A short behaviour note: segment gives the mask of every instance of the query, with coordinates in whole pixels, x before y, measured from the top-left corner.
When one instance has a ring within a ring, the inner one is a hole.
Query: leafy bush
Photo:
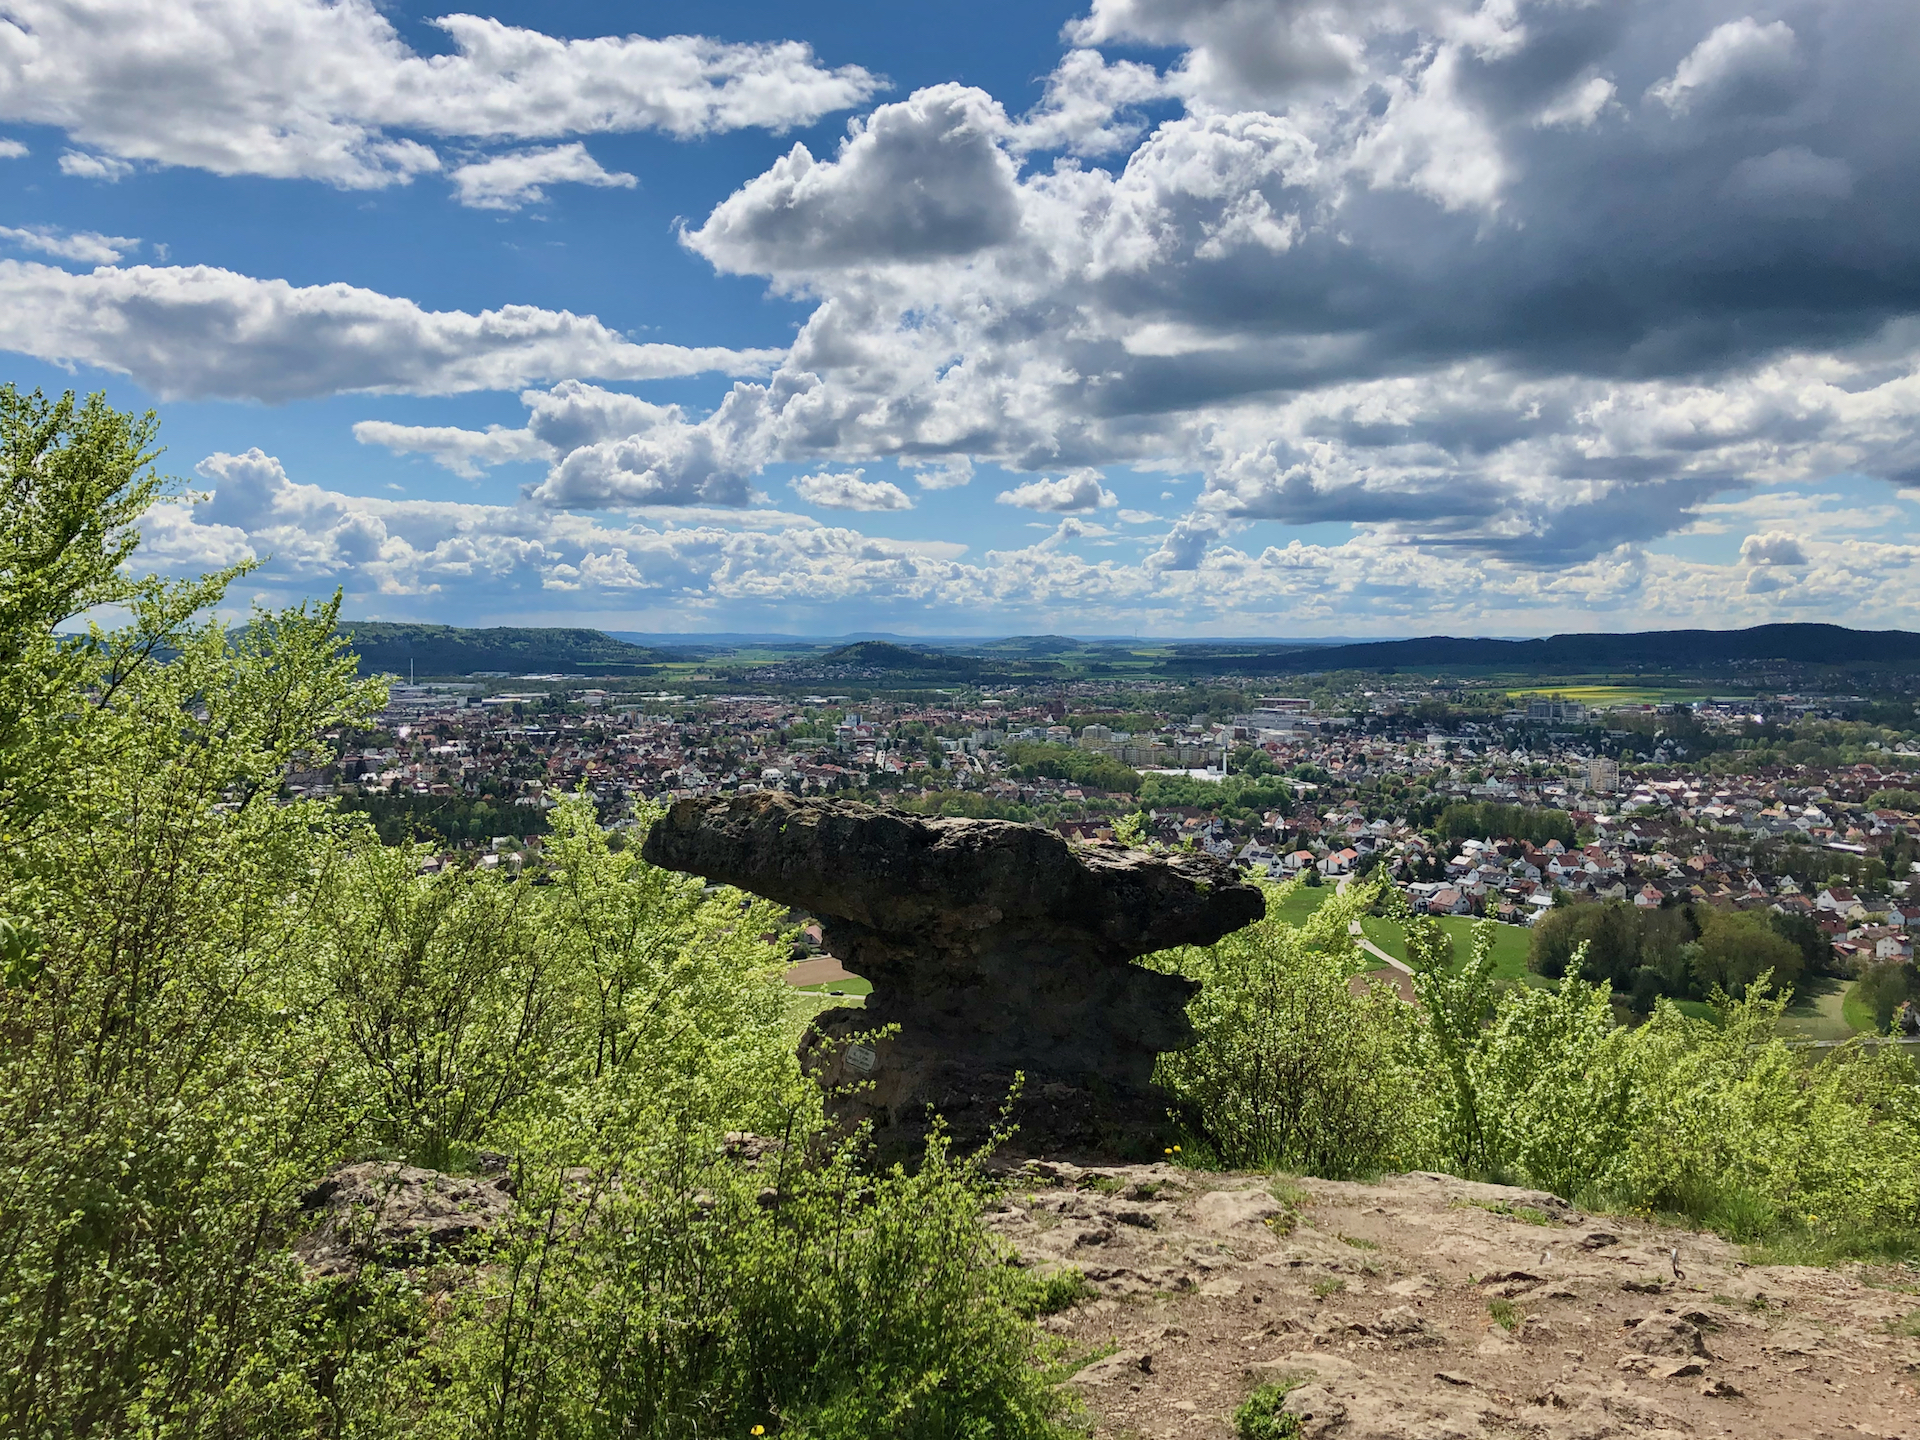
[[[970,1161],[953,1157],[936,1134],[917,1173],[865,1174],[850,1143],[817,1164],[807,1156],[808,1126],[799,1110],[785,1150],[756,1172],[669,1129],[635,1123],[640,1115],[665,1120],[655,1097],[616,1088],[615,1112],[548,1129],[537,1159],[521,1162],[518,1222],[493,1252],[485,1282],[465,1295],[434,1360],[452,1384],[423,1396],[425,1411],[470,1433],[513,1437],[746,1435],[754,1424],[780,1434],[831,1437],[1053,1436],[1057,1402],[1035,1363],[1035,1333],[1019,1313],[1030,1294],[978,1222],[986,1185]]]
[[[1188,1010],[1199,1037],[1194,1047],[1161,1056],[1155,1078],[1174,1095],[1198,1139],[1225,1165],[1281,1167],[1334,1176],[1374,1173],[1410,1162],[1408,1120],[1424,1111],[1419,1076],[1403,1060],[1414,1014],[1388,989],[1375,986],[1353,994],[1348,979],[1360,966],[1347,926],[1377,903],[1379,886],[1356,886],[1326,902],[1302,928],[1278,919],[1288,887],[1262,881],[1268,895],[1267,917],[1215,944],[1163,952],[1146,963],[1188,974],[1204,983]]]
[[[320,802],[279,800],[286,770],[327,764],[323,734],[363,727],[381,699],[340,646],[334,603],[262,615],[234,634],[204,616],[241,569],[178,585],[127,578],[139,514],[162,490],[148,470],[152,421],[1,389],[0,402],[0,847],[0,1254],[0,1429],[29,1436],[684,1436],[746,1433],[1042,1436],[1053,1432],[1023,1281],[981,1230],[982,1168],[936,1144],[917,1173],[868,1174],[858,1143],[826,1135],[818,1090],[799,1076],[778,969],[782,910],[645,865],[632,845],[616,850],[580,796],[556,809],[540,875],[422,874],[416,850],[380,847],[365,821]],[[481,1267],[444,1267],[431,1281],[371,1266],[319,1279],[293,1256],[304,1193],[341,1161],[386,1154],[455,1168],[482,1149],[513,1156],[516,1209]],[[752,1128],[787,1141],[758,1172],[722,1153],[727,1130]],[[131,614],[124,629],[56,639],[54,628],[104,604]]]
[[[1443,1155],[1460,1173],[1521,1173],[1533,1183],[1565,1195],[1575,1194],[1601,1177],[1624,1141],[1630,1093],[1617,1058],[1629,1035],[1615,1026],[1607,989],[1570,975],[1557,990],[1515,989],[1492,1004],[1492,931],[1485,924],[1476,927],[1471,957],[1453,969],[1429,938],[1417,951],[1416,987],[1427,1013],[1426,1040],[1446,1073],[1438,1141]],[[1420,934],[1426,927],[1416,922],[1409,933]]]
[[[1256,1388],[1234,1412],[1233,1421],[1237,1440],[1290,1440],[1300,1434],[1299,1418],[1281,1409],[1287,1396],[1305,1381],[1298,1377],[1264,1384]]]
[[[1756,977],[1743,998],[1717,995],[1722,1024],[1689,1018],[1666,1000],[1638,1030],[1615,1030],[1607,1022],[1604,990],[1570,978],[1557,993],[1520,989],[1501,996],[1485,1026],[1474,1025],[1461,980],[1424,967],[1418,979],[1433,1038],[1452,1032],[1464,1037],[1443,1117],[1465,1111],[1475,1118],[1476,1150],[1442,1144],[1442,1153],[1465,1173],[1510,1176],[1591,1201],[1673,1211],[1749,1238],[1781,1225],[1843,1221],[1867,1228],[1920,1225],[1920,1179],[1909,1159],[1920,1144],[1920,1074],[1899,1049],[1850,1044],[1809,1065],[1777,1032],[1785,998],[1770,994],[1767,977]],[[1479,972],[1480,936],[1468,972]]]
[[[1636,1030],[1615,1025],[1608,986],[1582,978],[1586,953],[1577,951],[1558,989],[1495,987],[1491,925],[1476,926],[1471,955],[1459,959],[1435,920],[1406,916],[1407,945],[1420,1006],[1351,995],[1345,977],[1358,967],[1345,928],[1376,896],[1356,885],[1297,931],[1270,918],[1209,948],[1155,957],[1207,982],[1189,1011],[1200,1034],[1195,1048],[1163,1057],[1156,1075],[1179,1099],[1197,1134],[1225,1164],[1280,1165],[1333,1178],[1390,1166],[1438,1168],[1471,1177],[1533,1184],[1596,1206],[1676,1212],[1746,1240],[1820,1226],[1829,1248],[1845,1243],[1906,1253],[1920,1219],[1920,1073],[1899,1047],[1847,1044],[1816,1060],[1792,1049],[1776,1029],[1785,1004],[1764,973],[1750,977],[1744,996],[1714,995],[1722,1023],[1691,1019],[1665,999]]]

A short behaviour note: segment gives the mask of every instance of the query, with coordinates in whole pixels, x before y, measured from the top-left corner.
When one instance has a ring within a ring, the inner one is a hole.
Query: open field
[[[1528,970],[1526,963],[1530,934],[1524,927],[1494,922],[1494,957],[1496,978],[1511,983],[1547,987],[1553,983]],[[1407,958],[1404,926],[1397,921],[1376,917],[1362,919],[1362,928],[1368,939],[1388,954],[1404,962]],[[1456,959],[1463,960],[1471,953],[1473,927],[1477,922],[1468,917],[1449,916],[1438,919],[1439,926],[1452,940]]]
[[[1876,1032],[1875,1018],[1859,992],[1858,982],[1847,985],[1842,1003],[1842,1012],[1851,1030],[1868,1033]]]
[[[1287,923],[1296,926],[1305,923],[1325,901],[1336,893],[1332,885],[1310,888],[1303,884],[1293,888],[1278,909],[1279,916]]]
[[[872,993],[872,982],[857,976],[850,976],[846,979],[792,987],[799,992],[832,995],[866,996]]]
[[[1795,1040],[1837,1041],[1847,1039],[1864,1027],[1854,1024],[1845,1001],[1850,988],[1845,982],[1829,977],[1809,977],[1800,987],[1795,1000],[1783,1016],[1780,1027],[1781,1033]]]
[[[1626,704],[1656,704],[1689,701],[1703,698],[1705,692],[1695,688],[1600,684],[1536,685],[1507,691],[1510,699],[1517,701],[1532,697],[1549,697],[1578,702],[1593,707]]]

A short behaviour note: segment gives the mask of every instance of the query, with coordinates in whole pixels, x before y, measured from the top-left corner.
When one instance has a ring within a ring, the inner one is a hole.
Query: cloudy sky
[[[198,497],[155,513],[146,554],[170,570],[262,558],[246,593],[277,599],[345,588],[355,617],[802,633],[1515,634],[1812,619],[1920,629],[1920,7],[1911,0],[1098,0],[1085,4],[509,4],[474,14],[368,0],[0,0],[0,344],[20,385],[93,390],[162,415],[166,462]]]

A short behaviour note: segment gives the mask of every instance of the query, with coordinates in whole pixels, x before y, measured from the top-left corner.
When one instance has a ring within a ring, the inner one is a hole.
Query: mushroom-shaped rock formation
[[[870,1118],[884,1148],[917,1144],[933,1112],[944,1114],[960,1139],[983,1135],[997,1120],[1016,1070],[1027,1077],[1015,1114],[1020,1149],[1115,1154],[1147,1150],[1165,1127],[1167,1103],[1149,1081],[1157,1053],[1192,1043],[1185,1007],[1199,983],[1128,963],[1136,956],[1172,946],[1209,943],[1263,915],[1260,889],[1238,879],[1230,863],[1199,854],[1158,855],[1113,845],[1073,845],[1042,827],[993,820],[927,819],[859,804],[770,793],[680,801],[649,830],[643,858],[808,910],[820,918],[827,948],[874,987],[866,1008],[827,1011],[802,1043],[802,1058],[828,1088],[833,1109],[843,1119]],[[890,1025],[895,1035],[850,1045],[846,1037]]]

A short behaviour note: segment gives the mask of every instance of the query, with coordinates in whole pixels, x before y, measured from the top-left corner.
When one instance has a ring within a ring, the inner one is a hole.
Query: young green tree
[[[1411,1142],[1426,1108],[1421,1074],[1407,1062],[1414,1015],[1388,986],[1349,984],[1361,968],[1348,926],[1380,900],[1380,884],[1354,886],[1324,904],[1298,929],[1279,918],[1286,887],[1262,881],[1268,895],[1268,917],[1209,946],[1167,951],[1146,961],[1201,979],[1204,987],[1188,1008],[1199,1039],[1193,1047],[1161,1056],[1155,1078],[1174,1095],[1200,1140],[1228,1166],[1282,1166],[1329,1176],[1364,1174],[1414,1164]]]
[[[1800,980],[1805,962],[1801,947],[1778,933],[1765,913],[1729,911],[1700,906],[1702,930],[1693,964],[1696,984],[1702,994],[1717,989],[1740,998],[1764,976],[1771,976],[1771,984],[1789,996]]]
[[[324,729],[363,721],[376,700],[333,635],[338,603],[261,616],[236,638],[202,615],[237,572],[177,584],[127,578],[138,517],[164,490],[151,468],[152,419],[0,390],[7,485],[0,506],[0,719],[7,740],[0,784],[0,860],[13,943],[0,1002],[0,1247],[9,1271],[0,1317],[0,1411],[21,1434],[206,1433],[253,1424],[263,1392],[250,1384],[285,1337],[291,1282],[280,1241],[301,1190],[341,1144],[330,1055],[301,1015],[295,964],[311,898],[310,879],[338,828],[324,807],[276,799],[286,766],[313,757]],[[127,617],[113,628],[56,631],[110,604]]]
[[[335,634],[339,602],[264,615],[234,634],[205,614],[237,571],[179,584],[126,579],[134,521],[163,488],[150,472],[151,421],[5,393],[10,490],[0,500],[0,684],[10,745],[0,783],[0,862],[7,920],[0,958],[0,1431],[27,1436],[686,1436],[776,1421],[817,1434],[1050,1436],[1055,1403],[1037,1368],[1019,1280],[977,1223],[987,1184],[978,1166],[936,1150],[916,1175],[869,1176],[859,1147],[826,1134],[818,1091],[798,1074],[777,966],[781,923],[773,906],[652,868],[610,843],[583,797],[561,806],[543,875],[425,874],[415,849],[379,847],[364,821],[280,793],[287,768],[323,761],[322,734],[365,725],[378,700]],[[480,1146],[507,1149],[520,1184],[488,1266],[437,1302],[371,1259],[343,1280],[308,1273],[294,1254],[304,1193],[340,1162],[386,1154],[455,1167]],[[759,1173],[727,1151],[726,1131],[748,1125],[783,1135],[775,1172]],[[124,623],[55,634],[103,603],[124,607]]]

